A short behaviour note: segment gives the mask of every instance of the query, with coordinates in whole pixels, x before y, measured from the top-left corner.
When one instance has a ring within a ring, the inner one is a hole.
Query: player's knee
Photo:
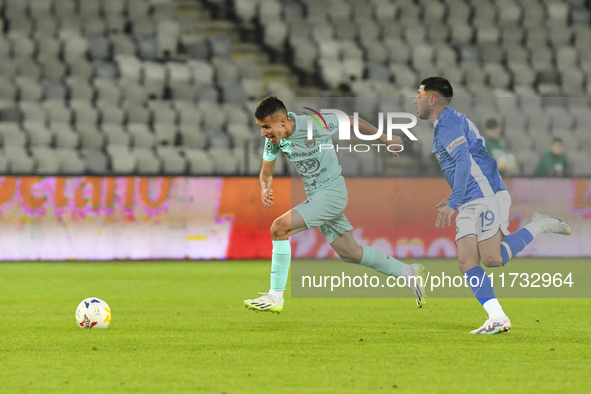
[[[270,230],[271,234],[272,240],[280,240],[287,239],[290,230],[291,224],[289,220],[287,220],[283,217],[278,217],[273,223]]]
[[[501,267],[503,264],[502,256],[500,254],[498,255],[486,256],[482,256],[482,263],[487,267]]]

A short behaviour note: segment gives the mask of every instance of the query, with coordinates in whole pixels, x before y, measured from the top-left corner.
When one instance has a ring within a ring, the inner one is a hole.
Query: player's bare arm
[[[455,210],[448,205],[450,198],[445,198],[436,205],[436,207],[438,210],[438,214],[436,222],[436,227],[444,228],[447,222],[447,226],[451,226],[451,219],[455,212]]]
[[[362,134],[369,135],[375,135],[378,131],[378,129],[366,121],[358,117],[358,129]],[[379,141],[387,146],[394,145],[398,146],[403,147],[403,143],[401,138],[393,135],[391,140],[388,140],[386,134],[382,134],[378,139]],[[354,122],[354,116],[349,116],[350,123],[353,124]],[[399,157],[398,153],[394,151],[390,152],[397,157]]]
[[[259,178],[261,189],[261,195],[263,206],[266,208],[270,208],[273,204],[274,197],[273,196],[273,192],[271,188],[272,184],[275,161],[269,161],[263,160],[263,162]]]

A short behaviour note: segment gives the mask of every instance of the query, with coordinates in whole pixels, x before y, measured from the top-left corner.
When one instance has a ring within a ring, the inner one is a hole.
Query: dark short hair
[[[554,137],[556,138],[553,138],[552,143],[553,144],[557,142],[563,144],[563,142],[562,138],[558,137]]]
[[[485,125],[486,129],[494,129],[500,126],[501,125],[498,119],[496,118],[490,118],[486,120]]]
[[[287,110],[282,100],[281,100],[275,96],[268,96],[260,101],[255,110],[254,114],[257,120],[262,120],[280,111],[287,115]]]
[[[448,104],[451,103],[453,96],[453,89],[449,81],[442,77],[429,77],[421,80],[421,85],[424,85],[424,91],[433,91],[438,93],[444,98],[445,98]]]

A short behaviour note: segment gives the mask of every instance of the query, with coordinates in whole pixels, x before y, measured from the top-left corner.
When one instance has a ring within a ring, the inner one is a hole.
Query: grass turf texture
[[[487,316],[475,299],[430,299],[424,309],[417,309],[413,299],[288,299],[280,316],[246,311],[241,301],[267,289],[270,263],[250,262],[161,263],[0,263],[0,389],[2,393],[25,392],[46,393],[115,392],[295,393],[391,392],[395,393],[484,392],[590,392],[590,299],[506,299],[501,301],[513,324],[512,333],[492,336],[469,336],[468,331],[481,325]],[[108,330],[82,330],[75,325],[74,312],[80,300],[92,296],[103,298],[112,308],[113,320]]]

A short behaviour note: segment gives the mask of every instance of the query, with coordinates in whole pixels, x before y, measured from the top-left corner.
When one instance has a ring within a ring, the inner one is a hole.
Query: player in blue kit
[[[481,266],[480,261],[487,267],[502,267],[514,256],[522,250],[537,236],[543,233],[571,234],[572,230],[568,224],[560,219],[551,217],[539,212],[534,213],[530,224],[510,235],[508,229],[511,197],[497,169],[497,162],[487,153],[484,140],[476,126],[463,114],[449,107],[453,94],[452,86],[444,77],[430,77],[422,81],[414,103],[418,109],[419,118],[430,121],[434,126],[433,152],[452,191],[451,196],[442,200],[436,207],[438,211],[436,226],[441,228],[451,225],[451,217],[458,211],[456,219],[456,241],[460,271],[467,276],[468,281],[475,276],[479,285],[472,287],[474,294],[490,316],[483,326],[470,332],[474,334],[495,334],[509,331],[511,323],[497,300],[490,280]]]
[[[294,165],[304,181],[306,192],[308,199],[276,219],[271,226],[271,236],[273,244],[271,267],[271,285],[268,293],[262,293],[260,298],[244,300],[246,307],[259,311],[281,312],[284,304],[283,292],[286,286],[291,259],[291,251],[289,237],[301,231],[318,227],[325,238],[344,262],[364,265],[384,274],[397,277],[402,276],[408,279],[407,284],[414,294],[419,308],[424,304],[425,269],[421,264],[408,265],[372,247],[360,246],[353,237],[351,232],[353,228],[343,213],[348,203],[348,193],[335,150],[320,148],[332,144],[331,136],[339,131],[339,122],[336,115],[324,115],[325,124],[312,123],[313,139],[308,139],[307,133],[310,116],[288,113],[283,102],[275,96],[269,96],[260,102],[255,111],[255,118],[261,130],[261,136],[267,139],[264,150],[260,181],[262,203],[265,208],[272,208],[274,198],[272,189],[273,173],[276,157],[283,151]],[[359,118],[359,131],[364,134],[376,134],[377,129]],[[386,145],[402,145],[402,140],[394,135],[391,141],[383,134],[378,140]]]

